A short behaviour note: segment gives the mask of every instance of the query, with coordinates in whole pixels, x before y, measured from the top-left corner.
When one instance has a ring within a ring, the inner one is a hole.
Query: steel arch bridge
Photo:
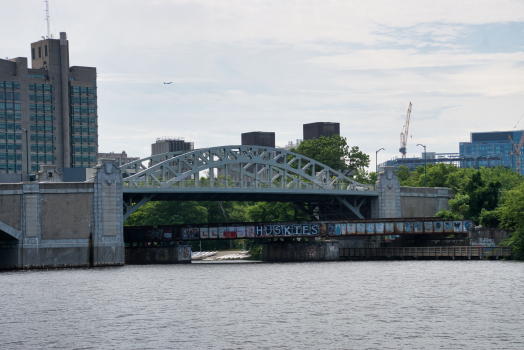
[[[351,217],[363,219],[366,212],[370,211],[371,199],[378,196],[372,185],[360,184],[342,173],[312,159],[299,154],[276,148],[246,145],[236,146],[221,146],[194,150],[186,152],[171,152],[140,159],[122,166],[125,219],[148,201],[171,200],[224,201],[268,201],[291,202],[313,218],[334,219]]]

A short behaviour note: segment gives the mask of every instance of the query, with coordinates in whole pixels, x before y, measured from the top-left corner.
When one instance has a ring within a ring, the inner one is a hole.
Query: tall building
[[[320,136],[330,137],[334,135],[340,135],[340,123],[324,122],[317,122],[315,123],[303,124],[303,140],[309,140],[315,138],[320,138]]]
[[[62,32],[59,39],[47,38],[31,44],[31,68],[28,67],[27,58],[21,57],[6,60],[0,59],[0,173],[26,173],[26,151],[25,133],[23,129],[27,130],[29,149],[29,171],[36,172],[41,164],[55,164],[60,170],[76,167],[88,168],[96,165],[98,148],[96,68],[92,67],[69,66],[69,49],[66,33]]]
[[[503,131],[481,132],[475,132],[470,134],[470,142],[460,142],[459,147],[460,157],[469,159],[463,161],[461,167],[475,167],[484,166],[489,167],[502,165],[513,169],[517,172],[517,156],[511,154],[515,150],[511,141],[518,145],[524,131],[520,130],[518,131]],[[524,160],[520,153],[521,165],[521,174],[524,166]]]
[[[185,142],[185,139],[181,137],[163,137],[161,138],[157,138],[156,142],[151,145],[151,155],[155,155],[169,152],[184,151],[190,151],[194,149],[194,142]]]
[[[275,132],[265,132],[257,131],[255,132],[241,133],[241,145],[252,145],[270,147],[275,148]]]
[[[119,166],[124,165],[126,164],[140,159],[140,157],[129,157],[125,151],[125,150],[121,152],[123,153],[108,152],[110,153],[98,153],[98,157],[101,159],[114,159]]]

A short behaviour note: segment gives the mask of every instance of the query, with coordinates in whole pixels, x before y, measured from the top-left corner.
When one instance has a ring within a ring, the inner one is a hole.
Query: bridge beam
[[[128,204],[124,201],[123,203],[126,210],[126,211],[123,216],[123,221],[127,220],[126,219],[143,205],[152,199],[152,198],[156,195],[153,194],[149,195],[144,195],[141,200],[137,202],[133,205],[132,203]]]
[[[346,207],[352,211],[359,219],[364,219],[364,217],[360,212],[360,208],[365,198],[361,201],[359,205],[356,207],[350,204],[345,198],[341,198],[337,196],[336,199]]]

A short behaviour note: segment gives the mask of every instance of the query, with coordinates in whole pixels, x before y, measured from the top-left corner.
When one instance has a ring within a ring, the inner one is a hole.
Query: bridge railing
[[[320,190],[337,190],[360,191],[375,191],[374,185],[334,183],[336,184],[323,184],[321,185],[309,182],[299,181],[290,181],[287,183],[266,181],[262,180],[254,181],[237,181],[221,179],[216,179],[212,181],[208,179],[204,180],[186,180],[169,183],[151,180],[146,181],[142,180],[129,180],[123,179],[123,187],[131,189],[134,188],[138,189],[143,188],[177,188],[181,189],[194,188],[230,188],[253,189],[311,190],[315,189]]]

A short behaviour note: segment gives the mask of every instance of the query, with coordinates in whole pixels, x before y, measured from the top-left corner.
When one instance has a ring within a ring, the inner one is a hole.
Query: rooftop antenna
[[[45,13],[46,11],[46,17],[45,19],[47,23],[47,37],[49,40],[50,36],[50,29],[49,12],[49,0],[44,0],[45,4],[46,4],[46,8]]]

